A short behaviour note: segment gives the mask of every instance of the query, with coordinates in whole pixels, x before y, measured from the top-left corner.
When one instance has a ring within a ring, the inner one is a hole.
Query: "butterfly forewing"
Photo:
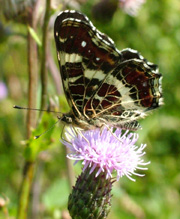
[[[100,82],[102,82],[104,78],[109,71],[116,66],[120,58],[120,54],[116,50],[111,40],[107,37],[96,30],[94,26],[89,22],[87,18],[81,19],[77,19],[73,17],[77,17],[80,18],[80,14],[76,12],[72,13],[68,12],[64,12],[60,14],[55,23],[55,36],[59,62],[61,70],[61,74],[64,82],[64,88],[69,102],[71,102],[70,105],[75,104],[81,113],[85,106],[88,107],[87,102],[88,100],[98,88]],[[106,41],[101,39],[106,38]]]

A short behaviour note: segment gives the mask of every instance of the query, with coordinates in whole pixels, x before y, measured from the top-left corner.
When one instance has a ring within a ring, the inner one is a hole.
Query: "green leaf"
[[[31,35],[36,42],[41,48],[42,44],[42,43],[37,34],[34,30],[34,29],[29,26],[28,25],[28,30]]]

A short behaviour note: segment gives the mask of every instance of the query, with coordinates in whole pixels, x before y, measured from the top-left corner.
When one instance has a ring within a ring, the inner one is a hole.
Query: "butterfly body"
[[[119,51],[115,46],[113,40],[96,29],[88,18],[82,13],[75,11],[63,11],[58,16],[55,22],[54,33],[60,70],[64,89],[68,103],[71,109],[70,113],[64,115],[61,120],[67,123],[71,123],[84,129],[91,129],[105,125],[113,127],[119,127],[124,129],[137,130],[140,126],[137,120],[146,116],[147,112],[156,108],[162,104],[162,98],[161,81],[162,77],[158,70],[157,65],[149,62],[140,55],[137,51],[130,49],[126,49]]]

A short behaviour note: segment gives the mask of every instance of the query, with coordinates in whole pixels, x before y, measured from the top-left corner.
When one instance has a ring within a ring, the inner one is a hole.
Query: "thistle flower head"
[[[8,91],[6,86],[4,82],[0,81],[0,101],[6,98],[8,94]]]
[[[140,148],[134,144],[138,141],[138,134],[133,133],[129,133],[129,131],[125,131],[124,134],[121,129],[117,129],[114,133],[110,130],[106,128],[93,130],[83,131],[77,133],[72,127],[70,130],[66,130],[66,135],[67,141],[63,138],[63,144],[70,149],[71,153],[67,155],[68,158],[75,160],[75,164],[76,163],[81,160],[84,166],[83,170],[84,172],[86,168],[90,168],[90,173],[92,173],[95,169],[99,171],[96,172],[96,177],[102,172],[106,173],[106,178],[112,178],[112,173],[115,172],[117,173],[117,181],[121,177],[125,175],[131,180],[136,181],[131,177],[133,173],[135,175],[144,176],[141,174],[135,173],[136,169],[146,170],[145,165],[149,164],[149,162],[145,163],[142,157],[145,154],[144,149],[146,145],[141,144]]]
[[[128,14],[132,16],[136,16],[140,7],[141,7],[141,5],[145,3],[145,0],[119,0],[120,5],[120,9],[121,8]]]

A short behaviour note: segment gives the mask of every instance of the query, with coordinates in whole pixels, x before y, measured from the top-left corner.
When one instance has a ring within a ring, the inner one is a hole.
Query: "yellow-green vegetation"
[[[114,187],[112,207],[109,218],[115,219],[124,218],[128,219],[141,218],[175,219],[180,217],[180,91],[180,9],[179,0],[147,0],[140,10],[136,17],[131,17],[118,8],[110,20],[103,22],[96,19],[92,16],[92,9],[94,1],[89,0],[83,4],[79,10],[87,14],[97,28],[111,37],[119,50],[128,47],[137,50],[150,61],[159,65],[160,71],[163,75],[163,94],[165,104],[146,118],[140,121],[143,129],[139,131],[139,143],[147,143],[146,152],[146,160],[151,162],[144,178],[137,177],[135,183],[123,177]],[[0,208],[0,218],[8,218],[8,214],[13,219],[17,216],[19,194],[23,175],[24,163],[28,161],[35,161],[35,173],[33,180],[30,200],[28,209],[30,218],[60,218],[67,207],[67,201],[70,190],[65,155],[65,149],[60,141],[62,126],[59,122],[55,127],[35,141],[34,136],[43,133],[57,121],[56,114],[52,113],[44,113],[40,121],[37,121],[37,129],[32,131],[31,138],[27,139],[26,123],[27,111],[13,109],[13,105],[28,106],[28,61],[27,38],[28,26],[12,19],[7,21],[1,13],[0,32],[0,79],[7,88],[9,94],[0,100],[0,198],[4,199],[4,206]],[[52,68],[48,68],[47,93],[47,106],[53,100],[55,111],[68,112],[68,106],[62,92],[61,82],[57,85],[51,72]],[[41,107],[41,87],[40,76],[41,60],[43,51],[42,44],[43,27],[40,21],[35,31],[31,29],[31,37],[35,36],[38,49],[38,77],[36,107]],[[53,35],[53,26],[51,22],[48,30],[49,44],[48,54],[58,66]],[[80,164],[74,168],[76,176],[80,171]],[[56,98],[59,93],[60,98]]]

